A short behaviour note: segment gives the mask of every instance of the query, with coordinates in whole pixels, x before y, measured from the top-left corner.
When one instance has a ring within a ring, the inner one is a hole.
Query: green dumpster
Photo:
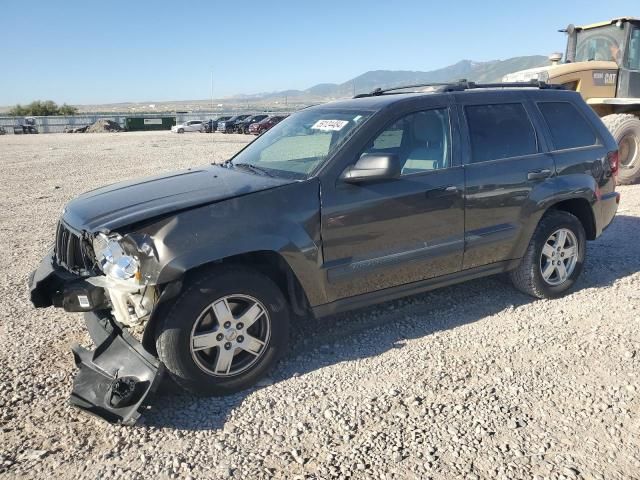
[[[164,130],[170,130],[172,126],[176,125],[176,116],[170,116],[168,117],[125,117],[125,127],[127,131]]]

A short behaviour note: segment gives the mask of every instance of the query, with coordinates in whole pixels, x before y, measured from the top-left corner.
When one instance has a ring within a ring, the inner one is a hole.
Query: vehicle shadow
[[[393,348],[402,348],[405,341],[479,321],[496,313],[536,301],[514,289],[503,275],[468,282],[346,313],[300,322],[294,326],[289,353],[279,363],[263,385],[281,381],[335,364],[379,355]],[[608,287],[621,278],[640,271],[640,243],[633,238],[640,229],[640,217],[620,215],[603,235],[596,241],[588,244],[587,259],[583,273],[574,290]],[[183,393],[168,380],[155,398],[152,406],[144,415],[145,424],[157,427],[194,430],[222,429],[229,414],[260,386],[227,397],[205,398]]]

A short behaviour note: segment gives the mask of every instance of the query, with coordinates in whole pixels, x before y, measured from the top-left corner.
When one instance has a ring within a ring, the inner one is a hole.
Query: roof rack
[[[554,84],[549,84],[542,81],[532,80],[528,82],[481,83],[471,82],[463,79],[456,82],[442,83],[429,83],[401,86],[384,89],[378,88],[369,93],[359,94],[352,98],[360,98],[385,95],[386,94],[415,93],[424,93],[422,92],[398,92],[398,90],[404,90],[409,88],[428,87],[437,87],[435,91],[437,93],[453,92],[474,89],[511,88],[532,88],[545,89],[564,90],[565,86]]]
[[[429,87],[442,87],[447,86],[452,84],[450,83],[424,83],[420,84],[417,84],[401,86],[388,88],[384,89],[378,88],[369,93],[358,94],[352,98],[360,98],[373,96],[377,96],[385,94],[399,90],[403,90],[408,88]],[[401,93],[408,93],[406,92],[398,92]]]

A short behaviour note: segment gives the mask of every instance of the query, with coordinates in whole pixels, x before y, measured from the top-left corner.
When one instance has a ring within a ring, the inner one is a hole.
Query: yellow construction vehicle
[[[567,34],[567,43],[565,61],[561,62],[562,54],[557,53],[550,56],[551,65],[508,74],[503,78],[503,82],[526,81],[535,80],[564,85],[566,88],[580,92],[584,99],[597,113],[619,143],[619,183],[624,184],[636,183],[640,181],[640,18],[621,17],[604,22],[583,26],[570,25],[560,31]]]

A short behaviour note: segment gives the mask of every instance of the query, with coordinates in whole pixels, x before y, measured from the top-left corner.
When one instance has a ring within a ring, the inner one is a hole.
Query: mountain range
[[[241,94],[223,98],[192,100],[129,102],[107,104],[77,105],[81,112],[127,112],[138,113],[147,112],[152,113],[183,111],[211,111],[214,105],[218,105],[217,109],[223,111],[251,110],[255,111],[270,110],[268,111],[287,110],[314,103],[320,103],[336,99],[352,97],[354,94],[370,92],[377,88],[387,88],[402,85],[445,82],[466,79],[470,81],[491,83],[500,81],[505,74],[525,69],[548,65],[547,58],[539,55],[514,57],[508,59],[479,62],[470,60],[463,60],[446,67],[429,71],[379,70],[369,71],[342,83],[320,83],[303,90],[289,90],[251,94]],[[0,115],[11,107],[0,107]]]
[[[229,98],[242,101],[253,100],[265,100],[276,97],[286,97],[290,101],[326,100],[349,97],[356,93],[366,93],[378,88],[388,88],[403,85],[446,82],[464,79],[471,81],[488,83],[499,82],[505,74],[525,69],[548,65],[548,57],[537,55],[508,58],[510,59],[479,62],[468,60],[463,60],[449,66],[440,69],[429,71],[379,70],[369,71],[340,84],[330,83],[320,83],[304,90],[289,90],[249,95],[236,95]]]

